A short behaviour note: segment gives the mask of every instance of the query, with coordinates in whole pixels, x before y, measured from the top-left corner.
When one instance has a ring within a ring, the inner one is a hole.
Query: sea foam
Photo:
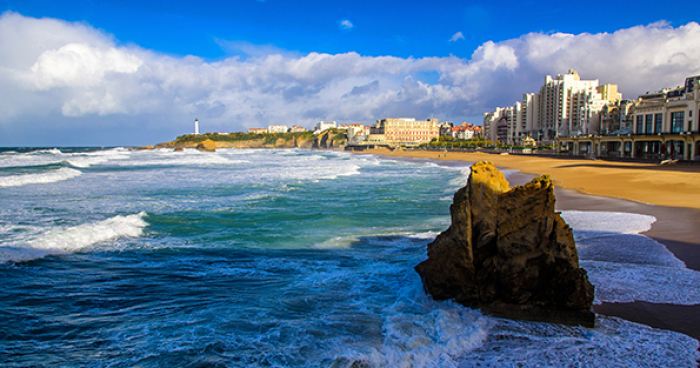
[[[122,238],[134,238],[142,235],[143,228],[149,225],[144,219],[146,212],[123,216],[119,215],[99,222],[83,224],[72,227],[58,227],[39,234],[24,242],[18,242],[8,245],[0,245],[0,262],[22,262],[42,258],[48,255],[57,255],[71,253],[86,250],[98,244]]]
[[[598,316],[595,329],[545,323],[525,322],[500,319],[489,332],[489,336],[481,347],[462,357],[463,361],[458,367],[647,367],[651,368],[664,367],[684,367],[693,368],[697,366],[696,360],[700,357],[698,350],[698,341],[688,336],[670,331],[653,329],[647,326],[612,317]]]
[[[697,287],[700,282],[700,272],[689,269],[662,244],[639,233],[650,229],[656,219],[652,216],[627,213],[571,211],[563,211],[562,216],[573,229],[579,255],[581,266],[588,271],[590,281],[595,285],[595,303],[608,302],[627,302],[640,301],[689,305],[700,304],[700,291]]]
[[[57,182],[74,178],[81,175],[83,173],[78,170],[70,168],[62,168],[42,173],[0,176],[0,187],[11,187],[22,186],[32,184],[44,184]]]

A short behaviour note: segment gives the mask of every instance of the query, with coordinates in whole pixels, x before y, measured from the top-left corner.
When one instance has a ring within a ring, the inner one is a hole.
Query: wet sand
[[[557,210],[606,211],[645,214],[654,216],[657,220],[649,231],[642,233],[665,245],[675,256],[684,262],[688,268],[700,271],[700,210],[691,208],[675,208],[651,205],[619,199],[580,194],[569,190],[556,188]],[[637,301],[629,303],[604,303],[594,306],[594,311],[599,314],[620,317],[627,320],[644,324],[656,328],[667,329],[686,334],[700,340],[700,305],[694,305],[690,306],[654,303]]]
[[[510,174],[509,179],[512,185],[520,185],[541,174],[550,174],[557,185],[555,189],[557,210],[606,211],[634,213],[651,215],[657,219],[650,230],[643,234],[663,244],[691,269],[700,271],[700,166],[662,166],[645,164],[503,155],[410,151],[392,151],[377,149],[364,152],[368,153],[395,157],[400,159],[442,161],[448,165],[460,161],[473,162],[483,160],[493,161],[499,168],[518,169],[520,173]],[[700,339],[700,305],[687,306],[644,302],[606,303],[594,306],[594,311],[599,314],[618,317],[657,328],[672,330]]]

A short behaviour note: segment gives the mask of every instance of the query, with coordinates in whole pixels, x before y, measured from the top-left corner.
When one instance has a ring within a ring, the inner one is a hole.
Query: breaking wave
[[[639,214],[607,212],[565,211],[561,215],[573,229],[581,264],[588,272],[590,281],[595,285],[595,303],[608,302],[627,302],[640,301],[686,305],[700,304],[700,291],[697,287],[700,282],[700,272],[690,269],[662,244],[639,233],[649,230],[656,219],[652,216]]]
[[[144,219],[146,212],[124,216],[119,215],[99,222],[84,224],[72,227],[64,227],[54,228],[38,235],[22,243],[4,246],[0,246],[0,262],[22,262],[42,258],[48,255],[57,255],[71,253],[86,250],[100,243],[115,240],[121,238],[134,238],[142,235],[143,228],[149,225]]]
[[[0,176],[0,187],[11,187],[22,186],[32,184],[41,184],[52,183],[71,179],[81,175],[83,173],[78,170],[70,168],[62,168],[42,173],[32,174],[13,175],[5,176]]]

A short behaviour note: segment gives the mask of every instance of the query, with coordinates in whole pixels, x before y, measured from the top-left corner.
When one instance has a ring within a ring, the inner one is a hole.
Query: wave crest
[[[76,252],[88,249],[97,244],[122,238],[133,238],[141,236],[145,227],[149,225],[144,219],[146,212],[124,216],[120,215],[99,222],[84,224],[72,227],[62,228],[55,228],[38,235],[22,244],[18,244],[6,246],[0,246],[0,262],[22,262],[42,258],[48,255],[56,255]]]
[[[0,187],[9,187],[22,186],[30,184],[43,184],[56,182],[70,179],[82,175],[82,172],[78,170],[70,168],[61,168],[61,169],[49,171],[49,172],[34,174],[13,175],[0,177]]]

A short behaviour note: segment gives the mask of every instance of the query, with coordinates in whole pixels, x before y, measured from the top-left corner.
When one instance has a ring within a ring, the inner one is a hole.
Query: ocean
[[[598,316],[595,329],[495,318],[449,301],[435,302],[425,293],[413,267],[426,258],[426,245],[450,224],[449,209],[454,192],[466,183],[470,166],[442,166],[429,162],[388,160],[380,157],[322,150],[218,150],[212,154],[196,151],[50,148],[0,150],[0,367],[633,367],[696,367],[699,342],[683,334],[656,329],[614,317]],[[596,302],[638,300],[689,305],[700,303],[700,272],[690,270],[661,244],[640,234],[656,220],[652,216],[624,213],[565,211],[562,215],[574,229],[582,264],[596,288]]]

